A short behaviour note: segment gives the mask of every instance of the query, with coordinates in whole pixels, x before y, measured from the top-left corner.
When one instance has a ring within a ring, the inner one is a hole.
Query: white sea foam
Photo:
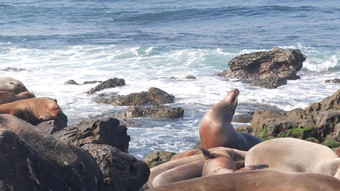
[[[163,49],[155,47],[129,47],[107,46],[98,47],[86,46],[73,46],[66,49],[49,49],[45,50],[17,48],[7,48],[0,51],[0,60],[1,66],[0,70],[9,67],[22,68],[26,70],[21,72],[7,71],[0,71],[0,76],[10,76],[21,80],[32,91],[38,96],[46,96],[56,98],[72,124],[88,118],[106,116],[120,109],[120,107],[96,103],[94,99],[97,95],[104,92],[109,93],[113,92],[122,95],[137,92],[146,91],[151,87],[157,87],[175,96],[175,103],[169,105],[175,107],[183,107],[185,111],[184,118],[173,120],[151,120],[145,119],[140,128],[129,127],[129,132],[131,136],[130,153],[140,158],[156,150],[165,150],[178,152],[190,149],[199,140],[198,129],[201,118],[210,106],[220,101],[231,89],[236,88],[240,89],[239,103],[244,105],[251,104],[266,104],[273,105],[285,110],[290,110],[297,107],[305,107],[314,102],[331,95],[340,87],[336,84],[325,84],[325,80],[339,77],[339,71],[319,73],[313,71],[324,71],[339,65],[336,53],[326,59],[308,55],[308,59],[304,64],[304,70],[297,74],[301,76],[301,80],[288,81],[287,85],[274,89],[265,89],[251,86],[247,83],[243,83],[237,80],[226,80],[215,75],[227,67],[227,62],[234,57],[242,53],[254,51],[245,50],[236,52],[219,49]],[[126,86],[109,89],[89,96],[85,92],[97,85],[64,85],[65,81],[72,79],[80,83],[91,80],[105,80],[115,77],[126,79]],[[193,80],[184,78],[188,75],[194,75],[197,79]],[[318,51],[306,48],[307,53]],[[242,113],[250,109],[242,108]]]

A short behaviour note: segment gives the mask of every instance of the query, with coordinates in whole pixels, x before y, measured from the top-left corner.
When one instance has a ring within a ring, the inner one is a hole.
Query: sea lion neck
[[[36,123],[40,122],[39,118],[37,118],[37,115],[32,108],[27,102],[24,102],[24,106],[25,110],[23,115],[24,119],[32,124],[36,124]]]

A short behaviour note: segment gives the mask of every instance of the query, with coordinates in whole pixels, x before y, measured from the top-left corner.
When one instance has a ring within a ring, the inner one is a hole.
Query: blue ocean
[[[44,96],[56,98],[62,109],[69,119],[69,125],[77,123],[83,120],[109,116],[125,107],[99,104],[93,100],[101,93],[113,93],[121,95],[145,91],[152,87],[157,87],[175,96],[175,101],[169,107],[184,107],[184,118],[176,119],[155,120],[143,118],[139,127],[128,127],[128,133],[131,137],[129,153],[140,159],[157,150],[179,152],[191,149],[199,139],[198,128],[202,117],[209,107],[218,102],[234,87],[240,90],[239,105],[235,114],[252,112],[264,105],[272,106],[285,110],[296,108],[302,108],[333,94],[340,88],[339,84],[325,83],[326,80],[340,78],[340,1],[292,0],[269,1],[261,0],[244,1],[228,0],[193,1],[163,0],[30,0],[0,0],[0,75],[13,77],[22,81],[26,87],[40,97]],[[228,68],[228,62],[234,57],[246,53],[273,49],[279,47],[286,49],[299,49],[307,58],[299,72],[300,80],[290,80],[287,84],[276,89],[265,89],[251,86],[247,83],[236,80],[226,80],[215,75]],[[63,83],[72,79],[79,83],[94,80],[105,80],[116,77],[125,79],[126,86],[108,89],[93,95],[85,93],[97,84],[76,86]],[[186,79],[187,74],[195,76],[195,80]],[[4,70],[11,67],[18,70]],[[245,125],[234,123],[235,127]]]

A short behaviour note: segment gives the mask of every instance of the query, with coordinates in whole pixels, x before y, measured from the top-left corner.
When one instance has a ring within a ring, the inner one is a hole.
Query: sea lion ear
[[[209,159],[215,158],[216,157],[212,154],[211,153],[211,152],[206,149],[202,148],[199,149],[203,152],[202,153],[207,161]]]

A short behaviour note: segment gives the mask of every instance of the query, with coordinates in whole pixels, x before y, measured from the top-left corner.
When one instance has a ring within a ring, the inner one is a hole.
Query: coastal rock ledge
[[[225,70],[218,75],[222,76],[226,76],[228,78],[246,80],[251,80],[255,82],[250,85],[265,87],[266,88],[275,88],[278,86],[286,84],[286,80],[292,80],[299,79],[299,76],[297,76],[297,72],[301,69],[303,65],[302,63],[306,60],[306,56],[297,49],[292,49],[286,50],[279,48],[275,48],[271,51],[264,51],[241,55],[234,58],[228,63],[230,70]]]

